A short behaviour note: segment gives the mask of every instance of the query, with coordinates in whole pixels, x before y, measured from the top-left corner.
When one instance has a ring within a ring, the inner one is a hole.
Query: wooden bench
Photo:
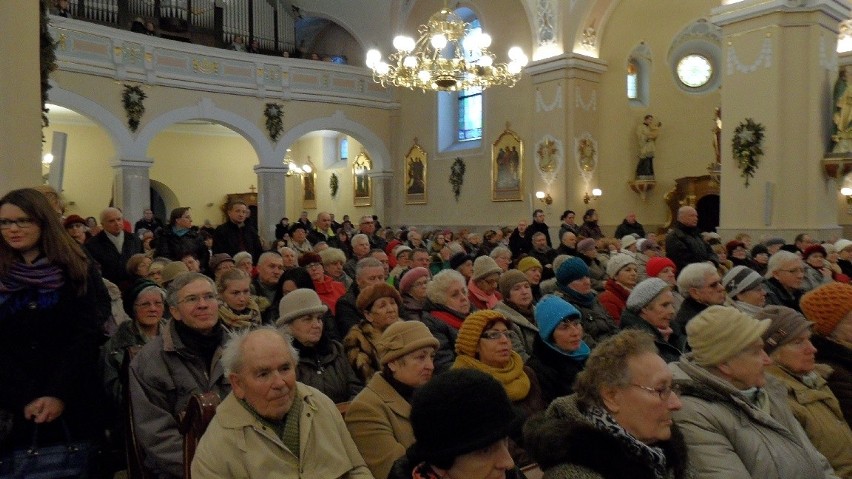
[[[183,437],[184,473],[184,479],[191,479],[191,465],[198,443],[215,415],[216,409],[220,402],[218,395],[214,392],[207,392],[193,395],[190,400],[179,424],[179,429]]]

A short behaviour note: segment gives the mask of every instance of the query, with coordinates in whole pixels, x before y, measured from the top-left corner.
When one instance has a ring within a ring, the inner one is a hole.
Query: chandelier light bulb
[[[537,191],[535,194],[536,198],[539,199],[544,199],[545,197],[545,193],[542,191]]]
[[[417,63],[417,58],[409,55],[405,57],[403,61],[403,65],[407,68],[413,69],[417,66],[418,62]]]
[[[436,34],[431,37],[430,42],[433,47],[437,50],[441,50],[446,46],[448,42],[447,37],[443,34]]]
[[[845,196],[852,196],[852,187],[848,187],[848,186],[840,189],[840,193]]]
[[[402,35],[394,37],[393,44],[394,48],[401,52],[409,52],[413,50],[415,45],[414,39],[410,37]]]
[[[493,62],[493,58],[492,57],[488,55],[483,55],[477,62],[478,64],[485,67],[489,67],[492,66]]]
[[[508,50],[508,56],[510,60],[514,61],[518,61],[523,57],[525,56],[523,51],[520,47],[514,46]]]
[[[301,169],[306,173],[310,174],[312,172],[312,168],[310,165],[304,164]]]
[[[489,47],[491,45],[492,39],[490,35],[486,33],[482,32],[478,37],[480,49],[484,49]]]
[[[427,70],[420,70],[417,75],[417,76],[420,81],[424,83],[428,83],[431,79],[431,73]]]
[[[379,61],[375,66],[374,69],[378,75],[385,75],[389,72],[390,68],[389,64],[383,61]]]
[[[381,52],[376,49],[370,49],[366,55],[366,64],[368,68],[375,69],[376,65],[381,61]]]
[[[602,194],[602,190],[599,188],[596,188],[592,189],[592,196],[596,197],[600,197]]]
[[[520,73],[523,67],[520,63],[513,61],[507,65],[507,72],[514,75]]]
[[[54,158],[54,157],[51,153],[47,153],[43,156],[42,163],[45,165],[49,165],[53,162]]]

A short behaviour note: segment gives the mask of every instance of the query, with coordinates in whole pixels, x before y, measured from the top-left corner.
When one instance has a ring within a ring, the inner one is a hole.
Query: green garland
[[[42,0],[40,3],[40,83],[41,91],[42,127],[49,127],[48,109],[45,107],[48,100],[48,91],[51,87],[49,83],[49,75],[57,68],[55,51],[56,45],[53,41],[48,29],[49,19],[49,0]]]
[[[334,173],[332,173],[329,182],[329,186],[332,198],[336,198],[339,186],[339,181],[337,175]]]
[[[144,101],[147,97],[140,86],[133,86],[125,84],[122,98],[124,107],[128,120],[128,127],[135,133],[139,126],[141,118],[145,112]]]
[[[284,114],[282,105],[277,103],[267,103],[264,110],[264,114],[266,119],[266,127],[270,137],[273,141],[277,141],[283,129],[283,116]]]
[[[740,123],[734,131],[732,142],[733,157],[738,162],[738,167],[741,171],[741,177],[745,178],[745,186],[749,187],[749,181],[754,175],[759,165],[759,157],[763,155],[762,144],[765,129],[763,125],[755,122],[750,118],[746,118],[745,121]]]
[[[453,190],[456,201],[458,201],[466,170],[466,166],[464,160],[458,156],[452,165],[449,180]]]

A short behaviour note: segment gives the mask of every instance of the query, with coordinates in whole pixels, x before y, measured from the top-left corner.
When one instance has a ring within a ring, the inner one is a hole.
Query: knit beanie
[[[181,274],[189,271],[187,266],[181,261],[171,261],[162,268],[161,275],[161,279],[163,286],[167,285],[177,277]]]
[[[753,258],[760,254],[769,254],[768,248],[765,245],[761,244],[757,244],[752,248],[751,253],[751,257]]]
[[[484,255],[475,259],[473,266],[473,271],[472,278],[474,281],[479,280],[489,275],[496,273],[498,274],[502,272],[502,268],[498,265],[494,259],[489,256]]]
[[[223,263],[228,262],[235,264],[234,260],[229,254],[225,253],[219,253],[212,256],[209,261],[209,267],[210,271],[215,272],[217,267]]]
[[[607,275],[611,278],[615,277],[620,270],[629,265],[636,265],[635,257],[629,254],[618,253],[610,257],[606,267]]]
[[[768,247],[776,245],[784,245],[786,241],[782,238],[778,237],[771,237],[763,242],[764,245]]]
[[[466,262],[471,260],[471,257],[464,252],[458,252],[451,256],[449,261],[451,269],[455,270]]]
[[[439,341],[434,337],[425,324],[419,321],[397,321],[386,328],[382,334],[377,346],[380,354],[380,362],[383,366],[409,353],[428,346],[431,346],[437,349],[439,346]]]
[[[63,221],[63,225],[66,230],[70,226],[76,224],[81,224],[86,225],[85,219],[75,214],[71,214]]]
[[[429,270],[424,267],[415,267],[403,273],[400,279],[399,288],[400,293],[404,294],[408,293],[413,286],[415,282],[421,278],[431,276]]]
[[[719,364],[741,352],[758,340],[769,326],[771,321],[765,319],[760,321],[732,307],[714,305],[709,307],[694,317],[686,326],[687,337],[695,362],[701,366],[714,366]]]
[[[645,239],[645,240],[639,247],[639,251],[643,253],[644,253],[649,250],[653,249],[655,250],[659,249],[659,245],[655,240],[651,239]]]
[[[726,290],[730,298],[734,298],[739,294],[750,290],[762,284],[763,280],[759,273],[745,266],[739,265],[731,269],[722,279],[722,283]]]
[[[851,246],[852,246],[852,241],[851,241],[847,239],[841,239],[834,243],[835,248],[838,253],[847,248]]]
[[[764,350],[769,356],[778,348],[788,343],[815,324],[806,320],[804,316],[799,312],[787,307],[774,305],[770,305],[765,307],[754,316],[758,319],[767,319],[771,321],[770,325],[762,335],[764,342]]]
[[[588,252],[595,249],[595,240],[592,238],[587,238],[578,242],[576,246],[576,250],[580,253]]]
[[[534,268],[543,269],[541,263],[535,258],[531,256],[527,256],[522,259],[518,262],[517,269],[525,274],[529,270]]]
[[[567,285],[576,280],[589,276],[590,272],[588,267],[582,259],[574,257],[563,262],[556,271],[556,277],[558,284]]]
[[[814,331],[824,336],[830,336],[838,325],[852,309],[852,285],[838,282],[832,282],[818,287],[804,294],[801,299],[799,305],[806,318],[814,323]]]
[[[572,305],[558,296],[552,295],[546,295],[535,305],[534,317],[539,330],[539,335],[544,342],[550,344],[553,342],[552,335],[558,324],[567,318],[581,318],[580,312]]]
[[[461,324],[455,344],[455,350],[456,354],[475,357],[478,343],[484,330],[489,323],[500,321],[504,323],[508,329],[512,329],[512,322],[505,317],[502,313],[492,310],[479,310],[467,316]]]
[[[827,256],[826,249],[821,245],[817,244],[809,247],[804,250],[802,257],[802,259],[806,260],[815,253],[822,253],[823,257]]]
[[[376,283],[378,284],[371,285],[361,290],[356,300],[356,306],[359,311],[368,311],[377,300],[385,297],[393,299],[397,304],[398,307],[401,311],[402,305],[402,300],[398,291],[392,286],[386,283]]]
[[[632,235],[627,235],[621,238],[621,241],[620,239],[622,249],[627,249],[628,247],[633,245],[637,243],[637,241],[636,237],[631,234]]]
[[[507,271],[500,276],[499,281],[499,290],[505,301],[508,298],[513,287],[522,282],[527,282],[529,281],[525,274],[517,270],[513,269]]]
[[[279,327],[290,323],[296,319],[308,315],[324,313],[329,309],[326,305],[322,303],[318,295],[314,290],[305,288],[300,288],[289,293],[282,298],[279,304],[279,317],[275,324]]]
[[[671,288],[664,280],[657,278],[647,278],[636,285],[630,293],[626,302],[626,307],[632,311],[637,313],[654,300],[659,294]]]
[[[165,295],[163,291],[156,282],[146,279],[138,279],[129,290],[126,291],[122,298],[123,308],[130,318],[135,320],[134,304],[140,293],[144,290],[150,287],[156,287]]]
[[[416,392],[412,400],[410,419],[416,441],[407,451],[408,457],[418,463],[423,461],[449,468],[456,457],[481,449],[507,437],[517,427],[522,419],[514,410],[502,384],[489,374],[473,369],[464,368],[451,370],[436,376]]]
[[[301,255],[298,260],[298,265],[301,267],[307,267],[307,265],[315,263],[323,264],[322,258],[319,254],[312,252],[306,252]]]
[[[666,257],[654,257],[649,259],[646,265],[646,272],[648,277],[657,277],[663,269],[667,267],[671,267],[676,273],[676,266],[674,262],[670,259]]]

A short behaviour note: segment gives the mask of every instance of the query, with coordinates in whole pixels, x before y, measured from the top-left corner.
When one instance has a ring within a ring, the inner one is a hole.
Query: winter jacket
[[[687,296],[684,300],[671,323],[673,331],[672,335],[668,341],[684,353],[690,351],[687,340],[686,327],[687,323],[704,310],[708,308],[708,305],[699,302]]]
[[[173,227],[169,226],[161,230],[160,234],[156,237],[153,243],[157,257],[165,257],[175,261],[180,261],[185,253],[193,253],[199,261],[202,270],[208,270],[210,254],[204,241],[196,230],[190,230],[180,237],[174,232]]]
[[[226,253],[232,256],[241,251],[248,251],[252,256],[255,265],[263,251],[262,244],[257,231],[248,224],[240,226],[229,220],[215,228],[213,235],[213,254]]]
[[[579,229],[579,236],[586,238],[592,238],[596,240],[600,239],[604,236],[600,227],[597,222],[584,222]]]
[[[674,362],[680,359],[682,352],[671,341],[675,338],[673,334],[670,337],[669,341],[666,341],[659,329],[649,323],[631,310],[627,309],[622,313],[621,329],[636,329],[644,331],[652,335],[659,354],[666,363]]]
[[[852,432],[844,418],[837,400],[824,379],[831,371],[830,367],[818,364],[815,371],[817,383],[813,388],[807,386],[797,377],[775,364],[767,368],[767,372],[778,378],[787,389],[787,404],[817,450],[824,455],[839,476],[845,478],[852,477]]]
[[[543,404],[549,404],[556,398],[573,394],[573,387],[576,377],[585,365],[585,359],[578,360],[556,351],[544,343],[540,337],[536,336],[533,346],[532,354],[525,365],[534,371],[540,385]]]
[[[328,339],[324,336],[315,347],[306,347],[294,339],[292,344],[299,352],[299,361],[297,367],[297,377],[299,381],[320,390],[334,402],[339,403],[350,401],[363,387],[363,383],[359,380],[349,363],[342,344]]]
[[[804,292],[803,290],[796,290],[792,292],[788,291],[776,278],[770,278],[764,282],[764,284],[766,291],[766,305],[776,305],[785,306],[801,312],[799,301]]]
[[[640,238],[644,238],[646,234],[645,230],[642,224],[635,222],[631,224],[625,218],[620,225],[615,229],[614,237],[620,240],[623,237],[631,234],[636,235]]]
[[[132,255],[143,252],[142,244],[138,237],[132,233],[124,232],[124,240],[121,251],[118,251],[112,242],[107,236],[107,231],[102,231],[85,242],[85,247],[90,256],[95,260],[100,267],[101,275],[124,290],[135,277],[126,271],[126,264]]]
[[[605,339],[618,333],[619,329],[618,327],[601,304],[596,296],[590,303],[586,304],[577,301],[570,296],[565,294],[562,290],[558,290],[555,294],[573,305],[581,314],[581,322],[584,333],[583,339],[591,349]]]
[[[665,246],[666,256],[672,260],[676,266],[676,271],[680,272],[688,264],[710,261],[717,265],[719,261],[717,256],[712,250],[709,244],[703,240],[698,229],[694,227],[688,227],[679,222],[675,222],[674,226],[666,237]]]
[[[770,478],[837,478],[828,462],[813,446],[788,406],[784,387],[776,378],[767,375],[764,390],[768,397],[770,415],[754,406],[730,383],[714,375],[706,369],[695,364],[690,355],[686,355],[679,361],[668,365],[673,373],[675,382],[681,389],[682,408],[673,413],[673,419],[682,431],[687,444],[691,464],[697,476],[703,479]]]
[[[375,373],[381,369],[378,345],[382,333],[377,329],[366,319],[351,329],[344,339],[343,344],[350,367],[354,370],[357,377],[363,384],[369,381]]]
[[[116,406],[124,403],[123,387],[119,378],[120,371],[128,348],[134,346],[143,346],[149,341],[140,330],[135,320],[131,320],[121,324],[114,335],[101,347],[101,359],[102,377],[105,390]],[[161,320],[159,327],[163,329],[167,322],[166,320]]]
[[[328,307],[332,315],[334,315],[336,311],[336,302],[346,293],[346,289],[342,283],[334,280],[329,275],[324,275],[322,282],[313,281],[314,289],[322,302]]]
[[[388,382],[381,373],[377,373],[370,380],[366,387],[352,401],[345,417],[345,422],[353,440],[361,452],[368,467],[376,479],[383,479],[387,477],[394,462],[405,454],[406,449],[416,442],[410,420],[411,406]]]
[[[605,285],[605,291],[598,295],[598,300],[603,306],[616,324],[619,325],[621,321],[621,313],[625,310],[627,299],[631,292],[613,279],[608,279]]]
[[[403,306],[399,313],[402,320],[419,320],[422,314],[423,308],[425,301],[420,301],[416,299],[408,294],[402,294]]]
[[[434,374],[438,374],[443,372],[449,370],[455,360],[455,342],[458,335],[458,330],[449,325],[449,324],[438,317],[443,314],[449,315],[462,322],[467,315],[463,315],[444,306],[433,303],[427,299],[424,305],[423,314],[420,320],[425,324],[432,334],[439,342],[439,346],[436,352],[433,360],[434,366]]]
[[[198,445],[192,464],[192,479],[224,478],[339,479],[373,479],[333,402],[319,391],[307,385],[296,382],[295,400],[302,402],[299,423],[299,456],[294,455],[285,445],[281,438],[243,406],[233,394],[227,396],[220,406]]]
[[[603,265],[599,259],[589,257],[584,254],[580,254],[578,257],[582,259],[587,265],[589,269],[589,279],[590,277],[592,287],[595,291],[599,292],[603,291],[607,277],[604,265]]]
[[[527,448],[544,472],[544,479],[656,479],[654,468],[647,459],[636,454],[620,439],[607,431],[597,428],[586,418],[574,395],[556,399],[544,414],[531,418],[524,427]],[[689,469],[686,444],[677,426],[673,426],[670,439],[652,445],[662,449],[666,459],[666,479],[680,479],[692,477]]]
[[[334,314],[337,333],[339,337],[345,338],[353,327],[366,320],[364,316],[358,309],[356,303],[357,298],[360,293],[360,289],[354,281],[353,283],[343,296],[340,297],[337,301]]]
[[[512,339],[513,348],[522,358],[526,362],[532,354],[534,340],[538,335],[539,329],[531,320],[533,306],[531,306],[529,317],[524,315],[508,304],[505,300],[499,302],[494,306],[493,310],[501,313],[513,323],[512,329],[516,332],[516,338]]]
[[[844,416],[848,424],[852,424],[852,348],[846,346],[819,335],[814,334],[811,338],[811,342],[817,350],[816,359],[819,363],[826,364],[832,368],[831,374],[826,378],[829,387],[837,398]]]

